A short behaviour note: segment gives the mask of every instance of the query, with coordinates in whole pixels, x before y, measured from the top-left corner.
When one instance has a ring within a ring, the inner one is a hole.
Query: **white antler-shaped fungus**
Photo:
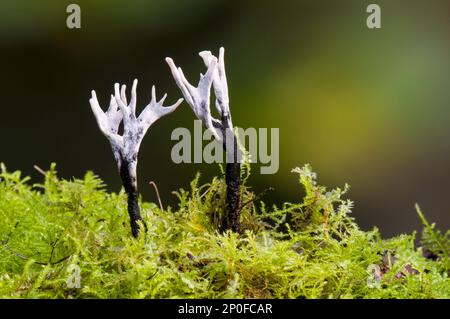
[[[240,188],[241,184],[240,175],[240,154],[237,144],[236,136],[234,135],[233,128],[229,106],[229,100],[227,80],[225,69],[224,55],[225,51],[223,47],[220,50],[218,59],[209,51],[202,51],[199,54],[207,68],[205,75],[201,74],[197,88],[190,84],[184,75],[182,69],[176,66],[174,62],[170,57],[166,59],[176,83],[181,91],[186,101],[190,106],[197,118],[201,120],[206,127],[211,130],[218,141],[222,143],[227,155],[226,175],[227,193],[227,213],[224,219],[222,227],[224,230],[229,229],[235,231],[239,231],[240,207]],[[213,86],[215,95],[215,107],[221,116],[220,120],[216,119],[211,115],[210,104],[210,94],[211,86]]]
[[[141,220],[140,211],[138,203],[138,193],[136,169],[137,169],[138,155],[139,150],[142,140],[150,126],[160,118],[174,111],[181,103],[184,99],[179,99],[176,103],[171,106],[166,107],[162,106],[167,96],[166,93],[159,102],[156,99],[155,86],[152,87],[151,101],[144,109],[138,117],[136,118],[137,80],[134,80],[131,92],[131,98],[129,104],[127,103],[126,90],[126,85],[120,86],[117,82],[114,86],[114,95],[111,95],[110,104],[108,109],[105,113],[100,106],[95,92],[93,89],[91,98],[89,101],[99,127],[102,132],[109,140],[120,174],[125,190],[128,195],[128,209],[133,236],[137,237],[139,233],[139,228],[138,221]],[[123,134],[119,136],[119,125],[123,120]]]

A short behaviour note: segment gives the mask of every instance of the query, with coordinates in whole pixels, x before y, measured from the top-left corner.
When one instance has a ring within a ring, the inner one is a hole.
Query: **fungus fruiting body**
[[[134,237],[139,236],[139,223],[141,217],[138,199],[139,194],[137,180],[137,173],[138,153],[142,140],[150,126],[160,118],[174,111],[181,103],[183,99],[179,99],[173,106],[163,107],[163,103],[167,95],[165,94],[160,101],[156,100],[155,86],[152,87],[152,94],[150,103],[144,109],[138,117],[136,116],[137,80],[134,80],[131,92],[131,98],[129,103],[127,103],[126,90],[126,85],[120,86],[117,82],[114,86],[114,95],[111,95],[110,104],[108,109],[105,113],[100,106],[95,92],[93,89],[91,98],[89,101],[99,127],[102,132],[110,142],[124,188],[128,196],[128,211],[130,219],[131,230]],[[123,123],[123,134],[119,135],[119,129],[120,123]]]
[[[227,159],[225,175],[227,189],[226,198],[226,213],[222,222],[222,230],[230,230],[239,232],[240,191],[241,182],[240,173],[240,160],[241,156],[236,137],[234,133],[229,104],[228,88],[224,60],[224,49],[222,46],[219,53],[219,58],[215,57],[210,51],[202,51],[199,54],[207,68],[205,75],[201,74],[197,87],[190,84],[184,75],[182,69],[176,66],[174,62],[170,57],[166,59],[176,83],[181,91],[185,99],[198,119],[200,119],[207,128],[212,131],[217,141],[221,142],[225,151]],[[211,86],[213,87],[215,98],[215,106],[220,116],[220,120],[216,119],[211,115],[210,104],[210,94]]]
[[[185,77],[181,68],[177,68],[171,58],[166,59],[176,83],[184,97],[196,116],[213,134],[215,138],[224,148],[226,156],[225,180],[226,184],[226,211],[221,224],[221,230],[240,231],[240,220],[241,156],[233,126],[230,112],[227,80],[225,71],[224,54],[224,48],[220,48],[219,58],[215,57],[210,51],[203,51],[199,54],[207,68],[206,74],[201,74],[197,87],[190,84]],[[138,117],[136,117],[136,94],[137,80],[134,80],[131,92],[131,98],[128,105],[126,94],[126,86],[115,83],[114,88],[114,93],[111,97],[109,109],[105,112],[101,109],[94,90],[90,101],[91,107],[100,129],[109,140],[125,190],[128,195],[128,209],[133,237],[137,237],[139,233],[140,210],[138,202],[138,188],[136,171],[140,144],[147,130],[156,120],[173,111],[180,105],[183,99],[179,99],[173,106],[163,107],[166,95],[157,103],[155,95],[155,89],[153,85],[151,101]],[[220,120],[212,117],[210,108],[211,86],[214,90],[215,100],[215,106],[220,116]],[[123,122],[123,134],[119,135],[119,124]]]

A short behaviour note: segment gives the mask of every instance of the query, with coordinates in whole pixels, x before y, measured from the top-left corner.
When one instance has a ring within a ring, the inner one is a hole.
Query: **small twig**
[[[155,275],[156,277],[156,273],[157,274],[159,270],[157,269],[154,274],[150,275],[147,279],[148,280],[152,279]]]
[[[161,199],[159,193],[156,183],[154,181],[150,181],[149,184],[149,185],[153,186],[153,187],[155,190],[159,204],[161,211],[165,211],[164,210]]]
[[[46,172],[38,166],[36,165],[34,165],[33,168],[40,173],[45,176],[46,176]]]
[[[238,211],[240,212],[249,204],[254,202],[262,197],[269,191],[273,191],[275,189],[271,187],[270,187],[266,189],[246,202],[244,203],[240,206]]]
[[[199,199],[202,199],[205,195],[206,197],[206,193],[207,195],[210,191],[210,188],[209,188],[199,196]]]
[[[3,246],[9,251],[13,254],[21,259],[26,260],[30,259],[21,254],[14,251],[9,247],[7,243],[3,243]]]
[[[6,250],[7,250],[17,257],[23,260],[28,260],[31,258],[29,258],[24,255],[13,250],[8,244],[12,235],[14,229],[15,230],[16,229],[19,223],[20,222],[16,222],[16,223],[13,230],[9,233],[7,237],[2,243],[2,244]],[[56,240],[53,246],[49,262],[40,262],[36,261],[35,263],[39,265],[53,265],[58,264],[66,260],[72,256],[73,255],[69,255],[67,256],[62,258],[55,262],[51,262],[51,260],[53,256],[53,251],[56,244],[59,240],[60,239]]]
[[[69,255],[62,258],[57,261],[53,262],[43,262],[35,261],[35,264],[42,265],[55,265],[60,263],[66,260],[72,256],[73,255]],[[13,250],[5,243],[4,242],[3,246],[14,255],[17,257],[18,257],[23,260],[29,260],[31,259],[27,257],[22,254],[17,252]]]
[[[54,265],[61,263],[70,258],[73,255],[68,255],[56,261],[51,263],[47,263],[47,264]],[[42,264],[46,265],[45,263]]]

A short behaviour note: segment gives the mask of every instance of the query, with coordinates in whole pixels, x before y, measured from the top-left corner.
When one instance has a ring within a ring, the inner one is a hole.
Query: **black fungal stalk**
[[[120,175],[123,185],[128,197],[127,202],[127,206],[130,219],[130,223],[132,234],[136,238],[139,234],[139,223],[142,219],[140,213],[140,209],[138,201],[139,195],[137,186],[136,179],[132,177],[133,171],[134,170],[130,167],[130,163],[122,159],[120,169]]]
[[[240,175],[241,171],[241,167],[240,163],[237,159],[236,155],[232,163],[226,163],[225,177],[227,189],[226,196],[227,213],[223,221],[222,226],[223,230],[230,229],[235,232],[240,232],[240,208],[241,202],[240,195],[241,179]],[[233,136],[233,144],[234,154],[238,152],[237,143],[235,136]]]
[[[240,204],[241,200],[240,195],[241,180],[240,176],[241,166],[241,155],[238,148],[237,139],[234,133],[229,104],[228,88],[225,70],[224,55],[224,48],[220,48],[219,56],[218,60],[210,51],[203,51],[199,53],[205,64],[208,69],[204,76],[202,73],[197,87],[192,86],[185,77],[181,68],[178,69],[171,58],[165,58],[172,72],[172,74],[186,101],[190,106],[194,113],[214,135],[216,139],[222,144],[226,154],[227,161],[225,174],[226,186],[227,190],[226,197],[226,213],[222,221],[222,230],[231,230],[238,233],[240,229]],[[210,94],[211,86],[213,86],[215,95],[215,106],[218,112],[221,116],[221,121],[212,117],[210,109]]]
[[[138,117],[136,117],[136,94],[137,80],[134,80],[131,92],[131,97],[129,105],[127,102],[125,84],[120,87],[117,82],[114,86],[114,95],[111,95],[110,105],[107,111],[103,112],[97,100],[96,92],[92,90],[92,96],[89,101],[99,127],[102,132],[109,140],[117,165],[122,182],[128,197],[128,210],[132,235],[137,238],[140,232],[139,223],[142,219],[138,200],[139,196],[137,180],[137,170],[138,154],[141,142],[150,126],[161,117],[174,111],[181,103],[183,99],[179,99],[174,105],[167,107],[163,107],[163,103],[167,95],[165,94],[161,100],[157,102],[156,99],[155,86],[152,87],[152,95],[151,100]],[[123,120],[123,135],[118,135],[119,125]]]

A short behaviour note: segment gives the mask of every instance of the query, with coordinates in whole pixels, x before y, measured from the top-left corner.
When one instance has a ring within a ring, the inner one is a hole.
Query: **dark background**
[[[254,165],[250,182],[258,192],[272,185],[276,190],[265,197],[268,202],[298,201],[301,195],[296,176],[289,171],[308,162],[319,173],[319,183],[335,187],[347,182],[353,186],[349,195],[356,203],[354,215],[364,229],[379,227],[384,237],[421,228],[413,204],[419,203],[430,220],[436,221],[442,230],[450,227],[449,203],[450,183],[450,81],[450,2],[434,0],[312,1],[228,1],[224,0],[76,1],[81,7],[81,30],[68,30],[66,24],[68,1],[38,1],[2,0],[0,4],[0,97],[0,159],[11,170],[21,170],[36,182],[42,177],[32,169],[33,163],[47,169],[51,162],[56,162],[59,174],[65,178],[82,177],[86,170],[94,170],[115,192],[120,189],[120,181],[108,143],[98,129],[88,103],[91,89],[96,89],[101,106],[106,107],[115,82],[127,83],[129,88],[133,79],[139,78],[138,108],[149,103],[151,84],[156,84],[158,96],[168,92],[167,103],[173,103],[181,96],[164,61],[165,56],[172,56],[193,83],[204,69],[197,52],[207,49],[217,53],[220,46],[225,46],[232,115],[236,127],[280,127],[280,171],[274,175],[260,175],[258,165]],[[197,171],[201,171],[203,183],[219,172],[218,165],[173,164],[170,158],[172,129],[180,126],[192,128],[194,115],[185,102],[175,113],[159,121],[149,130],[140,150],[139,180],[144,199],[153,202],[156,196],[147,184],[152,179],[158,184],[164,205],[177,205],[171,191],[187,186]],[[366,8],[369,3],[380,4],[382,12],[382,30],[369,30],[366,26]]]

